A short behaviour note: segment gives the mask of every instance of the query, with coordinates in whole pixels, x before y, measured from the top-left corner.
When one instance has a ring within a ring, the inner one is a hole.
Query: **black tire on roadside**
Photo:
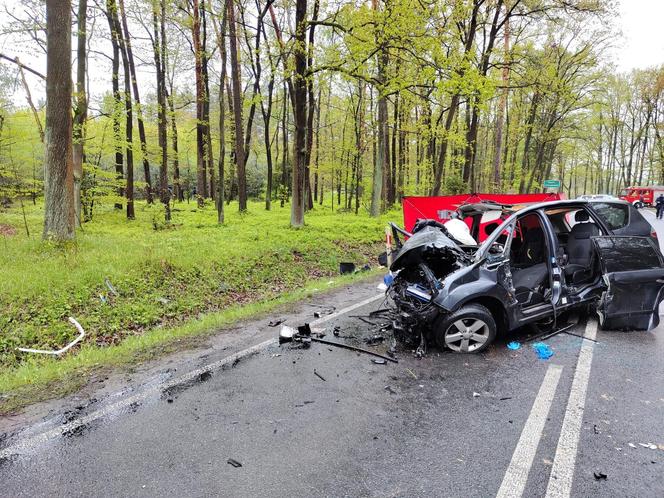
[[[497,330],[495,319],[489,310],[482,305],[473,303],[465,305],[453,313],[439,318],[434,325],[434,332],[437,345],[442,349],[447,348],[465,354],[482,352],[493,342],[496,336]],[[460,321],[465,325],[471,327],[479,321],[483,322],[484,325],[481,330],[482,334],[487,339],[482,343],[477,345],[467,351],[456,349],[456,345],[450,343],[449,338],[454,337],[460,332],[456,324]]]

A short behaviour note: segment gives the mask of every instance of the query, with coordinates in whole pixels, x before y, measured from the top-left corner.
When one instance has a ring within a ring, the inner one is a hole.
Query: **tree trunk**
[[[124,0],[119,0],[120,15],[126,50],[126,54],[128,59],[131,81],[136,109],[139,137],[144,175],[146,186],[145,193],[147,202],[151,204],[153,201],[150,168],[147,149],[146,136],[142,110],[139,90],[137,82],[135,65],[131,43],[131,40],[128,28],[124,4]]]
[[[203,130],[203,145],[205,166],[204,170],[208,172],[209,176],[209,185],[205,186],[206,193],[210,198],[215,199],[216,186],[210,122],[210,105],[209,74],[208,70],[209,62],[209,56],[207,52],[207,20],[205,0],[200,0],[200,17],[202,30],[201,47],[201,68],[203,83],[204,94],[202,120]]]
[[[76,93],[73,126],[73,161],[74,195],[75,211],[76,221],[80,226],[81,222],[81,183],[83,175],[83,164],[85,160],[84,147],[84,128],[87,115],[86,71],[87,11],[87,0],[79,0],[77,19],[77,62]]]
[[[134,205],[134,180],[133,157],[133,118],[131,92],[131,79],[126,44],[123,34],[119,18],[117,5],[114,4],[111,13],[113,19],[114,27],[123,63],[124,89],[125,123],[125,148],[126,170],[126,184],[125,195],[127,202],[126,217],[131,220],[135,218]]]
[[[111,41],[113,54],[112,59],[112,90],[114,103],[112,116],[114,137],[115,163],[116,178],[118,182],[123,179],[124,174],[123,167],[123,155],[121,131],[121,126],[119,117],[121,102],[121,98],[119,88],[119,73],[120,53],[118,37],[119,35],[114,21],[113,12],[116,8],[115,0],[106,0],[106,15],[111,35]],[[124,189],[119,186],[118,191],[119,196],[124,196]],[[115,203],[114,207],[117,209],[122,209],[122,203]]]
[[[204,200],[207,196],[207,179],[205,153],[205,131],[203,123],[205,92],[203,77],[203,50],[201,45],[200,6],[199,0],[192,0],[192,34],[195,63],[196,110],[196,134],[197,156],[197,198],[199,207],[203,206]]]
[[[313,208],[313,203],[311,181],[311,161],[313,142],[313,127],[316,104],[314,96],[314,83],[313,78],[311,75],[307,80],[307,98],[308,102],[307,117],[306,148],[305,176],[306,186],[306,200],[305,209],[309,210]],[[311,67],[313,63],[313,53],[315,37],[315,24],[311,24],[309,28],[309,35],[307,51],[307,67]],[[319,0],[314,0],[312,16],[312,22],[316,22],[318,17],[319,7]]]
[[[307,0],[296,0],[295,25],[296,29],[294,53],[295,65],[295,75],[293,85],[294,89],[293,96],[293,109],[295,130],[294,159],[292,174],[291,226],[300,227],[304,225],[304,208],[306,200],[306,152],[307,104],[307,85],[306,81],[307,63],[306,19],[307,9]]]
[[[501,157],[503,141],[503,127],[507,103],[509,79],[509,20],[506,20],[504,28],[504,51],[505,57],[504,66],[502,72],[502,83],[503,87],[498,106],[496,121],[496,125],[493,162],[493,182],[497,189],[500,190],[501,178]]]
[[[173,174],[174,194],[176,199],[180,202],[184,202],[184,192],[182,188],[180,175],[179,160],[178,132],[173,95],[173,85],[167,93],[166,97],[169,108],[172,138],[171,136],[171,145],[173,153]]]
[[[46,115],[46,145],[44,226],[43,237],[46,240],[64,241],[74,239],[75,233],[74,181],[73,172],[71,95],[72,91],[71,68],[71,2],[67,0],[46,0],[47,44]]]
[[[228,5],[228,18],[230,42],[231,60],[231,72],[235,137],[235,161],[237,168],[239,210],[244,213],[247,209],[246,172],[244,140],[243,133],[242,104],[242,91],[240,77],[241,70],[238,51],[234,0],[229,0]]]
[[[388,117],[387,100],[384,94],[385,76],[386,68],[388,61],[388,55],[385,47],[381,46],[380,50],[377,57],[377,78],[378,84],[376,88],[378,95],[377,148],[374,164],[372,187],[372,196],[370,208],[370,216],[375,217],[380,216],[384,176],[386,171],[389,166],[389,156],[387,152],[388,126]],[[378,11],[378,0],[372,0],[372,10]],[[374,36],[378,44],[378,31]]]
[[[218,224],[223,224],[225,220],[224,206],[225,196],[225,174],[224,170],[225,162],[225,116],[226,112],[225,105],[225,96],[224,94],[226,81],[227,69],[226,32],[228,14],[228,0],[225,0],[223,6],[222,22],[219,29],[215,23],[217,34],[217,43],[220,50],[221,60],[222,65],[221,69],[219,85],[219,148],[218,173],[216,203],[218,219]]]
[[[169,223],[171,219],[170,200],[170,193],[168,187],[168,158],[166,102],[166,47],[167,47],[165,26],[166,22],[166,13],[165,0],[160,0],[158,5],[159,9],[157,13],[157,5],[154,6],[153,14],[154,36],[154,56],[155,60],[157,83],[158,125],[158,141],[161,155],[159,180],[160,198],[165,210],[165,221]]]

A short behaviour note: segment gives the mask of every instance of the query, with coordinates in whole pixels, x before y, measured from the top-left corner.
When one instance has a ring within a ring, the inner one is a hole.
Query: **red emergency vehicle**
[[[411,232],[417,219],[432,219],[443,223],[451,219],[453,215],[463,206],[486,203],[486,204],[509,205],[515,206],[564,199],[564,195],[559,193],[508,194],[473,193],[468,194],[441,196],[429,196],[425,197],[411,196],[404,197],[402,203],[404,218],[404,228]],[[490,224],[500,223],[500,211],[488,211],[481,216],[479,233],[475,234],[477,242],[482,242],[489,235],[483,228]],[[473,218],[462,219],[471,227],[473,223]]]
[[[660,194],[664,194],[664,186],[631,186],[633,187],[628,187],[622,191],[619,197],[621,199],[631,203],[637,208],[641,208],[645,206],[650,206],[654,205],[657,198]]]

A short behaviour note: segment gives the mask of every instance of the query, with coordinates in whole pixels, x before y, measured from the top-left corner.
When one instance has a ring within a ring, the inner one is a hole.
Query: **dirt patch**
[[[0,223],[0,236],[13,236],[17,234],[17,232],[16,228],[10,225]]]

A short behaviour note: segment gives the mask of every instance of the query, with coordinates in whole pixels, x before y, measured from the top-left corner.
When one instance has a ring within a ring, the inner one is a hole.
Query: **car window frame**
[[[629,226],[632,220],[631,221],[632,214],[630,209],[630,205],[628,203],[605,201],[601,201],[597,202],[593,202],[589,203],[589,206],[598,216],[603,217],[596,211],[594,211],[593,204],[602,204],[618,206],[624,207],[627,213],[627,219],[624,225],[614,228],[610,225],[608,221],[603,219],[603,220],[611,231],[617,230],[621,230]]]

